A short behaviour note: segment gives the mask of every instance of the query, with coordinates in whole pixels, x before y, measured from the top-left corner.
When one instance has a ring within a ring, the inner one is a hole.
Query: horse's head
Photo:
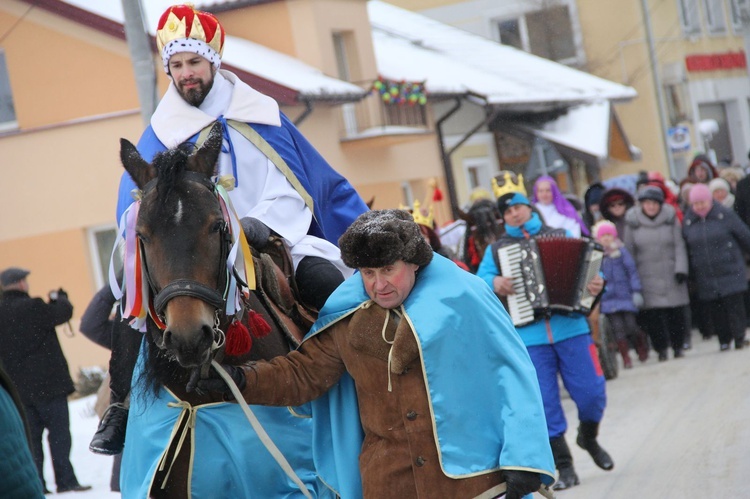
[[[183,367],[194,367],[209,362],[219,315],[223,308],[227,274],[226,254],[228,246],[227,224],[211,180],[222,144],[221,126],[215,124],[204,144],[198,149],[187,143],[159,154],[149,163],[144,160],[133,145],[125,139],[121,140],[121,161],[141,191],[141,203],[137,219],[136,230],[144,263],[144,279],[148,279],[154,301],[154,308],[164,328],[148,326],[157,345],[169,352]]]

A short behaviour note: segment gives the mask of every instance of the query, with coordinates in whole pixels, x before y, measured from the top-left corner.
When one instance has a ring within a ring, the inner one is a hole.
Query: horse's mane
[[[188,159],[195,150],[195,145],[189,142],[185,142],[176,148],[164,151],[159,153],[154,157],[153,164],[157,171],[157,196],[163,206],[170,194],[175,187],[180,174],[186,170]]]

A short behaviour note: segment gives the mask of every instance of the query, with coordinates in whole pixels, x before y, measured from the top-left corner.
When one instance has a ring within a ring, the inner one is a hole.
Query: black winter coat
[[[70,375],[67,361],[62,351],[55,327],[66,322],[72,317],[73,307],[65,296],[60,295],[57,300],[46,303],[40,298],[31,298],[26,292],[15,290],[4,291],[0,301],[0,360],[5,370],[17,388],[22,400],[26,403],[48,400],[61,396],[66,396],[76,391]]]
[[[683,229],[690,262],[690,274],[696,285],[699,300],[712,300],[746,291],[748,287],[743,252],[750,253],[750,230],[740,219],[734,211],[714,202],[712,207],[704,220],[691,209],[687,213]]]

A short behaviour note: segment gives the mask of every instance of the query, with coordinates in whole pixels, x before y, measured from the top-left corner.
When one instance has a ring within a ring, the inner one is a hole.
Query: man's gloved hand
[[[675,280],[677,284],[682,284],[686,282],[688,277],[686,273],[679,272],[675,274]]]
[[[505,478],[507,488],[506,491],[506,499],[520,499],[529,494],[538,491],[542,483],[539,473],[516,470],[503,470],[503,474]]]
[[[644,303],[644,299],[642,293],[638,292],[634,292],[632,296],[632,300],[636,308],[640,309],[643,307]]]
[[[248,241],[251,246],[258,250],[262,250],[267,245],[271,232],[270,228],[258,219],[251,217],[245,217],[240,220],[241,225]]]
[[[231,390],[227,384],[213,366],[210,370],[207,378],[198,380],[197,385],[197,389],[209,392],[217,392],[232,396]],[[230,377],[241,391],[246,387],[246,377],[243,369],[239,367],[225,364],[221,364],[221,367],[226,370]],[[189,387],[187,391],[192,391]]]

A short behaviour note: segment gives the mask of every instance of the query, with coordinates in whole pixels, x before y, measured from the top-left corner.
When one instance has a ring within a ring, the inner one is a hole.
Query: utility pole
[[[667,114],[664,97],[664,93],[656,52],[652,26],[647,0],[641,0],[642,9],[651,69],[658,107],[661,133],[667,159],[670,177],[677,179],[674,161],[668,139],[668,129],[670,125]]]
[[[146,28],[141,4],[141,0],[121,0],[124,13],[124,24],[125,32],[135,76],[142,118],[146,126],[149,122],[158,102],[156,82],[156,75],[150,43],[150,37]]]

